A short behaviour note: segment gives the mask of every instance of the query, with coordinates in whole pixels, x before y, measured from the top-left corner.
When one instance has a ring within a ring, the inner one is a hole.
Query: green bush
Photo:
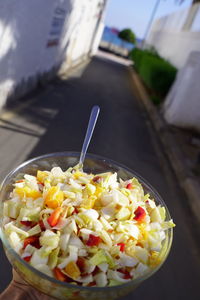
[[[139,74],[143,80],[147,87],[151,89],[163,97],[167,94],[176,76],[177,71],[176,68],[169,63],[162,59],[157,57],[149,56],[148,55],[144,57],[143,56],[142,63],[139,70]]]
[[[167,61],[161,57],[159,55],[155,50],[142,50],[135,47],[130,53],[130,58],[133,60],[135,69],[143,80],[147,87],[160,96],[163,97],[166,95],[174,80],[177,72],[177,69]]]
[[[141,50],[137,48],[134,48],[130,53],[130,58],[133,60],[134,64],[134,68],[135,68],[138,73],[139,71],[142,59],[144,55],[144,51]]]
[[[160,58],[160,57],[156,51],[154,49],[150,50],[142,50],[138,48],[134,48],[130,53],[129,55],[132,60],[133,60],[135,69],[139,72],[140,66],[141,68],[143,58],[147,56],[151,56],[155,57]]]

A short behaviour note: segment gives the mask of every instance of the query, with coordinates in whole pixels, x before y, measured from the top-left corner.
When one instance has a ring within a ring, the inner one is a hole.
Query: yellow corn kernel
[[[48,177],[48,173],[47,173],[44,171],[42,171],[38,170],[37,173],[37,180],[42,183],[44,183],[45,179]]]
[[[14,191],[18,194],[20,198],[31,198],[36,199],[40,197],[42,197],[42,195],[40,191],[34,190],[30,188],[27,186],[21,188],[20,187],[16,187]]]
[[[81,204],[80,206],[83,208],[88,209],[90,209],[94,207],[95,202],[97,198],[97,197],[93,195],[88,198],[84,198],[84,199]]]
[[[64,195],[63,191],[61,191],[59,187],[55,186],[51,187],[50,187],[45,196],[45,206],[46,204],[49,208],[53,208],[53,209],[58,207],[61,206],[62,203],[64,199]]]
[[[80,270],[77,265],[74,261],[72,261],[68,263],[65,268],[65,272],[72,278],[74,279],[78,278],[81,274]]]

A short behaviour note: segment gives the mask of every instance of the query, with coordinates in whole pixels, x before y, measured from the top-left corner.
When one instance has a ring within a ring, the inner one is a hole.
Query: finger
[[[22,278],[15,270],[15,269],[12,270],[13,276],[13,280],[18,283],[25,284],[23,285],[28,285]]]

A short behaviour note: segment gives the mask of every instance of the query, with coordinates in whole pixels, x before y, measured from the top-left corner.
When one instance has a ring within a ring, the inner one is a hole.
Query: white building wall
[[[4,105],[9,97],[15,92],[17,86],[19,97],[36,85],[39,78],[46,73],[58,68],[62,63],[67,68],[89,55],[92,48],[92,43],[96,32],[100,23],[101,16],[100,12],[104,7],[105,0],[41,0],[10,0],[0,2],[0,108]]]
[[[200,51],[200,4],[196,4],[189,8],[163,17],[156,20],[153,25],[149,35],[147,39],[147,45],[152,46],[157,50],[160,55],[167,59],[178,68],[183,67],[186,62],[189,55],[192,51]]]
[[[183,68],[179,71],[175,81],[170,91],[165,100],[163,107],[163,111],[165,120],[170,124],[180,127],[192,129],[200,132],[200,86],[199,82],[200,74],[200,51],[198,52],[192,52],[189,56],[186,63]]]

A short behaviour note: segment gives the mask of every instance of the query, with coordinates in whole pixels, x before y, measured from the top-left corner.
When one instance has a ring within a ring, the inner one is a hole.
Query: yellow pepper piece
[[[88,209],[90,209],[94,207],[95,202],[97,198],[97,197],[93,195],[88,198],[83,199],[83,200],[80,206],[83,208]]]
[[[72,261],[68,263],[65,268],[65,272],[72,278],[74,279],[78,278],[81,274],[80,270],[77,265],[74,261]]]
[[[16,187],[14,191],[18,194],[20,198],[25,198],[23,197],[36,199],[38,198],[43,196],[42,195],[40,191],[34,190],[30,188],[27,186],[21,188],[20,187]]]
[[[140,232],[141,236],[141,238],[140,236],[141,240],[145,240],[144,241],[148,239],[148,234],[149,234],[147,230],[146,229],[146,224],[145,227],[142,223],[139,227]]]
[[[99,186],[96,186],[95,196],[98,198],[104,190],[105,189]]]
[[[50,187],[45,196],[45,206],[46,204],[49,208],[53,208],[53,209],[58,207],[61,206],[62,203],[64,199],[64,195],[63,191],[61,191],[59,187],[55,186],[51,187]]]
[[[159,252],[155,251],[151,251],[151,254],[149,258],[149,262],[150,266],[155,267],[160,264],[161,260],[159,257]]]
[[[44,183],[45,179],[49,176],[48,175],[45,171],[42,171],[38,170],[37,173],[37,180],[42,183]]]
[[[83,173],[79,171],[75,171],[77,172],[73,173],[74,178],[77,179],[81,176],[83,175]]]

